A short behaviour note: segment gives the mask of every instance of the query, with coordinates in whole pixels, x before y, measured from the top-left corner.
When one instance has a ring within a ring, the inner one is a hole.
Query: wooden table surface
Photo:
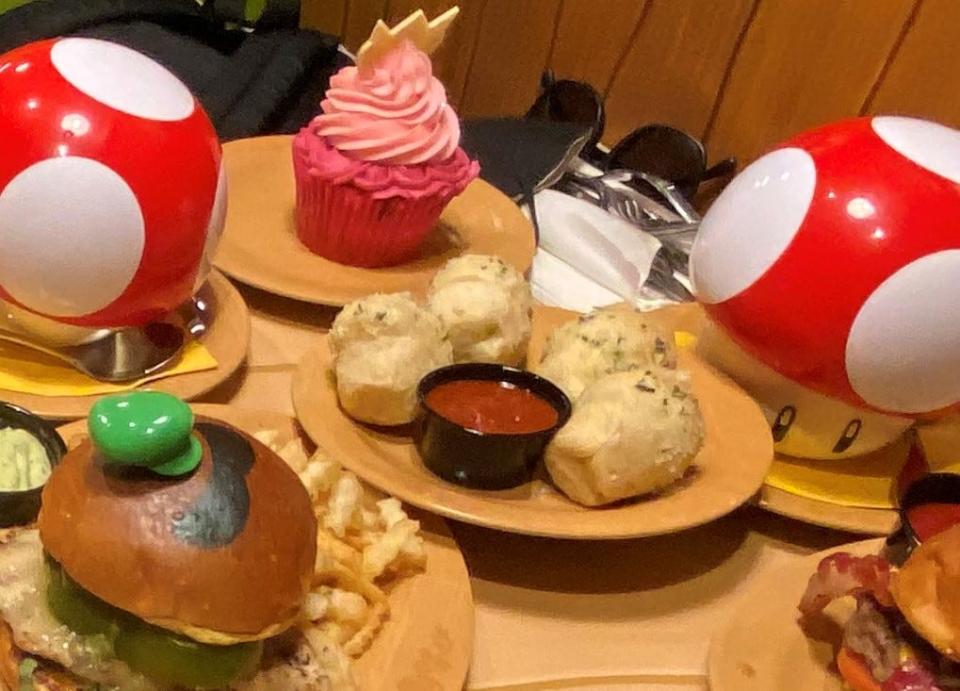
[[[476,605],[476,647],[467,688],[518,691],[629,689],[684,691],[707,688],[705,664],[710,637],[737,613],[738,601],[759,574],[802,557],[858,538],[842,533],[806,525],[747,506],[712,524],[678,534],[651,539],[598,543],[560,541],[522,537],[459,524],[451,524],[470,570]],[[297,362],[327,329],[335,312],[239,286],[253,313],[249,363],[232,379],[201,400],[293,414],[289,391]]]

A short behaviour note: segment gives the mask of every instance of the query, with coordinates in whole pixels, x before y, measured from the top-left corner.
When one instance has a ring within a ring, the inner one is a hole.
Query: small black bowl
[[[52,468],[56,466],[65,454],[67,450],[64,440],[53,426],[38,416],[22,408],[8,403],[0,402],[0,429],[22,429],[33,435],[45,449]],[[28,489],[0,491],[0,527],[9,527],[31,523],[36,519],[40,509],[43,485]]]
[[[427,468],[446,481],[475,489],[498,490],[516,487],[530,480],[547,444],[555,432],[567,422],[571,413],[571,403],[563,391],[549,381],[530,372],[498,364],[468,363],[448,366],[431,372],[422,379],[417,390],[420,411],[415,431],[416,446]],[[557,422],[549,428],[529,433],[484,433],[464,427],[441,416],[426,405],[426,397],[437,385],[464,380],[479,380],[504,382],[529,391],[551,405],[558,414]]]
[[[927,504],[945,504],[960,505],[960,475],[948,473],[930,473],[921,477],[907,487],[899,501],[900,529],[888,539],[888,548],[899,547],[905,557],[923,541],[910,521],[910,509]]]

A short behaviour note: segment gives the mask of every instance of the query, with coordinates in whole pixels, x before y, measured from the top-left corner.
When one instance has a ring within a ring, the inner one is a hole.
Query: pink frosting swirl
[[[448,103],[443,85],[433,76],[430,58],[411,43],[405,42],[382,58],[376,65],[362,70],[354,66],[344,68],[331,78],[329,88],[321,104],[322,114],[317,116],[311,124],[316,134],[326,138],[343,154],[356,160],[388,164],[412,165],[434,161],[443,161],[451,157],[459,146],[460,128],[456,115]]]
[[[456,147],[451,155],[442,161],[413,165],[383,165],[378,163],[362,161],[348,157],[334,147],[324,137],[319,137],[307,126],[295,137],[293,147],[294,165],[299,177],[316,177],[334,184],[351,184],[370,193],[374,199],[385,199],[393,197],[416,199],[433,196],[449,199],[460,193],[479,173],[479,163],[471,160],[461,148]]]

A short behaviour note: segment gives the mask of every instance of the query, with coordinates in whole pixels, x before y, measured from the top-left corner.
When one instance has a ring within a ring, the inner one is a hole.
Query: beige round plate
[[[772,571],[756,584],[740,602],[731,623],[714,638],[711,645],[708,664],[710,691],[843,691],[844,685],[834,668],[834,657],[841,638],[843,624],[853,611],[853,600],[835,602],[826,611],[827,617],[808,628],[809,637],[799,626],[797,607],[808,581],[822,558],[837,551],[849,551],[858,555],[878,553],[884,540],[876,539],[842,546],[804,558],[785,568]]]
[[[896,510],[849,507],[799,496],[775,487],[764,485],[756,503],[763,508],[774,513],[815,525],[866,535],[887,535],[895,528],[898,518]],[[703,330],[706,314],[698,304],[689,303],[666,308],[670,315],[670,325],[677,329],[689,332],[696,336]]]
[[[898,513],[892,509],[875,509],[843,506],[820,501],[796,495],[783,490],[764,485],[757,504],[765,509],[775,513],[815,525],[866,535],[886,535],[892,532],[898,523]]]
[[[402,691],[406,689],[427,688],[439,691],[461,691],[472,655],[474,631],[474,612],[470,581],[463,557],[442,520],[434,516],[418,514],[414,517],[422,522],[427,556],[426,572],[402,581],[388,592],[392,615],[376,638],[371,648],[353,664],[358,688],[366,691]],[[296,421],[286,415],[274,412],[246,410],[223,405],[197,404],[192,407],[197,414],[222,420],[251,434],[266,430],[278,432],[277,443],[281,445],[302,434]],[[76,421],[59,428],[69,446],[73,447],[86,437],[85,421]]]
[[[768,426],[758,406],[734,384],[689,353],[682,353],[681,366],[690,371],[706,424],[706,442],[695,461],[695,473],[664,494],[606,508],[589,510],[568,500],[542,478],[514,490],[495,492],[476,491],[445,483],[424,468],[409,436],[379,432],[349,419],[340,409],[331,372],[331,360],[325,338],[300,365],[294,379],[294,404],[303,428],[317,443],[366,480],[409,503],[464,522],[517,533],[570,539],[610,539],[647,536],[675,532],[714,520],[749,500],[759,489],[772,460],[772,442]],[[573,312],[541,307],[535,309],[530,361],[536,361],[548,334],[557,326],[577,316]]]
[[[445,209],[438,226],[427,240],[419,260],[393,268],[367,269],[338,264],[311,253],[300,243],[296,235],[294,218],[295,188],[291,155],[291,136],[274,136],[233,141],[224,145],[224,158],[229,180],[229,200],[226,226],[215,261],[216,267],[240,281],[275,294],[324,305],[341,306],[370,293],[408,291],[423,295],[435,272],[449,259],[464,253],[496,254],[524,273],[530,268],[535,250],[534,232],[530,223],[510,199],[483,180],[475,181]]]
[[[145,383],[144,388],[168,392],[186,400],[192,400],[208,392],[225,381],[236,371],[246,358],[250,337],[250,322],[248,309],[243,299],[229,280],[219,273],[214,271],[199,294],[211,304],[212,320],[201,340],[219,364],[214,370],[187,373]],[[0,389],[0,399],[23,407],[43,417],[62,420],[79,418],[86,416],[94,402],[103,396],[79,396],[55,397],[34,395]]]

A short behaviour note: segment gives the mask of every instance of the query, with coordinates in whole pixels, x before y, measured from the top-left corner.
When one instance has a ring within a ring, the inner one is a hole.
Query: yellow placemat
[[[842,506],[877,509],[891,509],[895,507],[897,478],[907,458],[910,446],[909,435],[904,437],[890,445],[865,456],[839,460],[813,460],[795,459],[777,456],[766,479],[768,485],[799,496]]]
[[[922,424],[915,427],[923,446],[926,460],[931,472],[939,472],[960,474],[960,415],[953,415],[938,421]]]
[[[186,346],[179,362],[172,368],[130,383],[118,384],[100,382],[51,357],[15,344],[0,343],[0,389],[22,393],[52,397],[67,397],[101,395],[131,390],[148,382],[186,373],[209,370],[217,367],[217,361],[201,343],[194,341]]]
[[[799,459],[777,455],[765,480],[767,485],[798,496],[841,506],[874,509],[892,509],[896,507],[897,480],[906,461],[910,446],[910,435],[905,434],[899,440],[866,456],[833,461]],[[917,428],[930,471],[960,473],[960,414]],[[676,331],[673,337],[678,348],[695,348],[698,339],[695,334],[685,331]]]
[[[895,507],[898,476],[906,461],[910,446],[909,437],[906,435],[894,443],[865,456],[839,460],[809,460],[777,455],[765,480],[768,486],[802,497],[841,506],[876,509],[891,509]],[[696,346],[697,338],[694,334],[679,331],[674,334],[677,347],[691,348]]]

